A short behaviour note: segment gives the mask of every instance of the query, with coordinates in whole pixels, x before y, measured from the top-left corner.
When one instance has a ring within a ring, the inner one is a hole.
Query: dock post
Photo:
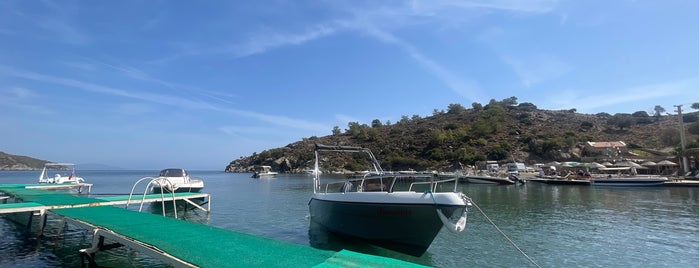
[[[33,211],[32,213],[29,213],[29,217],[26,225],[27,231],[31,232],[31,227],[34,215]]]
[[[43,209],[39,211],[39,215],[40,219],[38,227],[38,236],[42,236],[43,235],[43,231],[46,225],[47,219],[47,217],[46,210]]]

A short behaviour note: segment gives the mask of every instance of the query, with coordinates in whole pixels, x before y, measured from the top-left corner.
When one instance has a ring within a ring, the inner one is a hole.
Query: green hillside
[[[449,171],[484,160],[509,161],[514,160],[530,164],[548,161],[586,161],[598,156],[588,155],[585,149],[586,141],[624,141],[637,156],[654,159],[676,155],[680,146],[679,123],[677,116],[662,115],[652,116],[643,111],[611,115],[606,113],[592,114],[580,114],[573,110],[541,110],[531,103],[518,104],[515,96],[501,101],[492,100],[486,105],[475,103],[468,109],[459,104],[450,104],[446,111],[436,109],[431,116],[422,118],[418,116],[403,116],[400,121],[393,123],[375,120],[369,125],[351,121],[343,131],[336,126],[332,135],[321,137],[310,137],[283,147],[270,149],[231,161],[225,170],[229,172],[246,172],[254,165],[270,165],[278,172],[298,172],[313,166],[313,144],[363,146],[372,150],[386,170],[432,170]],[[686,139],[689,148],[699,148],[697,131],[691,132],[692,127],[699,129],[698,114],[694,112],[684,114],[685,129],[691,129]],[[358,159],[340,158],[337,162],[325,163],[339,170],[361,170],[367,168]]]

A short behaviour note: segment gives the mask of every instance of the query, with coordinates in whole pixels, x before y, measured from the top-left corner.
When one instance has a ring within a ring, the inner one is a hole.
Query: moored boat
[[[657,186],[662,186],[669,179],[665,177],[642,177],[638,176],[626,177],[620,177],[608,176],[606,177],[598,177],[590,179],[590,184],[594,186],[606,186],[629,187]]]
[[[515,184],[515,181],[511,179],[508,177],[501,177],[486,175],[465,175],[464,174],[463,179],[469,183],[480,184],[489,184],[508,185]]]
[[[665,177],[654,175],[638,175],[634,166],[626,166],[622,167],[602,168],[598,169],[604,173],[589,179],[592,186],[606,186],[629,187],[654,186],[661,186],[665,184],[665,182],[669,181],[667,177]]]
[[[41,173],[39,176],[39,183],[65,184],[75,184],[84,182],[84,178],[77,176],[76,171],[75,164],[71,163],[46,163],[43,168]],[[58,171],[54,176],[50,176],[47,174],[52,171]],[[68,175],[63,174],[59,173],[66,170],[70,172]]]
[[[271,170],[271,166],[261,165],[263,166],[256,166],[253,173],[252,178],[270,178],[275,177],[278,173]]]
[[[181,168],[170,168],[161,170],[158,177],[154,179],[153,183],[151,185],[151,193],[172,192],[200,192],[204,187],[204,183],[202,179],[190,177],[187,171]]]
[[[461,192],[456,192],[457,179],[436,180],[434,175],[428,180],[409,183],[406,189],[399,190],[397,180],[401,175],[384,173],[376,159],[369,149],[360,147],[315,145],[315,170],[319,170],[319,152],[342,152],[367,153],[375,170],[364,177],[321,185],[318,171],[314,177],[314,191],[309,203],[310,219],[331,232],[364,239],[368,242],[397,251],[417,256],[423,255],[443,226],[456,233],[464,230],[467,214],[467,209],[471,204],[471,200]],[[440,188],[448,183],[455,183],[451,192],[437,192]],[[416,188],[423,186],[426,190],[417,192]],[[459,219],[453,223],[452,216]]]

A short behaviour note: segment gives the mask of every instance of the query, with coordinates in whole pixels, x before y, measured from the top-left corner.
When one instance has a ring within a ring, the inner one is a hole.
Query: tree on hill
[[[662,116],[662,113],[666,112],[665,108],[659,105],[656,105],[654,108],[655,113],[654,115],[656,118],[657,119]]]

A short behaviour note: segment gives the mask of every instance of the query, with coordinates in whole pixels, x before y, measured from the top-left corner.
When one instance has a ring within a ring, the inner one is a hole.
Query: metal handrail
[[[436,192],[436,186],[441,183],[445,183],[447,182],[454,181],[454,190],[452,191],[456,192],[457,191],[458,181],[456,178],[450,178],[452,179],[447,179],[435,181],[417,182],[415,182],[411,183],[408,191],[412,191],[413,186],[415,185],[430,184],[430,188],[432,192]]]
[[[397,179],[403,176],[396,174],[391,174],[389,175],[385,175],[373,177],[369,177],[365,176],[361,178],[351,179],[347,179],[343,181],[329,183],[325,184],[324,193],[328,193],[328,190],[331,185],[340,185],[344,183],[357,183],[357,191],[361,192],[364,187],[367,180],[375,179],[380,180],[381,187],[380,192],[393,192]],[[431,192],[436,192],[437,186],[438,185],[443,183],[454,182],[453,192],[457,192],[458,184],[458,178],[451,178],[435,181],[433,180],[421,182],[412,182],[409,187],[407,191],[413,191],[414,186],[418,185],[422,185],[429,184]],[[386,187],[384,183],[384,179],[390,179],[390,186]],[[343,192],[347,192],[347,189],[343,189]]]
[[[146,185],[139,208],[139,212],[141,212],[143,207],[148,190],[154,182],[158,184],[160,189],[162,210],[162,215],[165,216],[165,200],[163,186],[165,186],[161,181],[166,182],[169,189],[175,189],[172,183],[169,179],[165,178],[159,178],[145,177],[138,180],[133,186],[129,195],[129,197],[125,206],[127,209],[131,199],[134,191],[137,185],[142,181],[150,179],[149,183]],[[173,205],[174,217],[177,218],[176,200],[174,190],[170,191],[171,196]]]

